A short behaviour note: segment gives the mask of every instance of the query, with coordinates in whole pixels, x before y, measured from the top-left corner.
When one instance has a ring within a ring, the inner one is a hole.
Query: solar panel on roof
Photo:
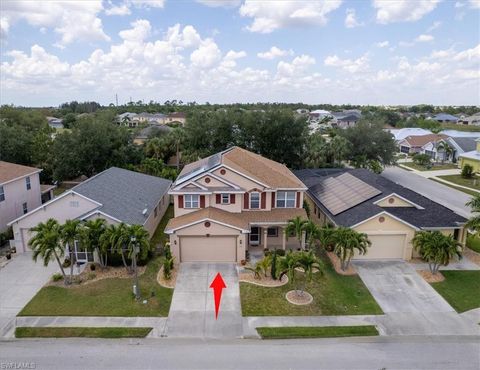
[[[198,174],[204,171],[207,171],[216,166],[220,164],[221,158],[222,153],[217,153],[199,161],[198,166],[192,169],[188,172],[177,178],[176,183],[177,185],[189,179],[194,177]]]
[[[315,194],[322,204],[334,215],[336,215],[380,194],[382,192],[348,173],[345,173],[339,176],[327,178],[312,189]]]

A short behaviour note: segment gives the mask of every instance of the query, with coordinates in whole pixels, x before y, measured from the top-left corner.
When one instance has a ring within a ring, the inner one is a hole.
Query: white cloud
[[[417,37],[416,37],[414,41],[417,42],[430,42],[434,40],[434,37],[431,35],[426,34],[422,34]]]
[[[12,25],[20,20],[24,20],[34,27],[54,29],[55,32],[62,36],[58,44],[64,46],[78,40],[86,41],[107,40],[111,39],[104,33],[101,19],[96,15],[103,10],[102,0],[78,1],[49,1],[45,2],[35,1],[6,1],[2,2],[2,16],[4,24]]]
[[[324,66],[337,67],[341,68],[344,70],[353,73],[364,72],[368,70],[369,66],[369,60],[367,54],[366,54],[356,59],[340,59],[337,55],[327,56],[324,61]]]
[[[465,6],[465,4],[461,2],[457,1],[454,6],[456,8],[461,8]]]
[[[476,47],[469,49],[463,51],[456,54],[453,59],[456,61],[466,61],[464,60],[471,61],[475,61],[479,63],[480,65],[480,45],[479,43]]]
[[[285,1],[273,0],[269,1],[245,0],[239,11],[241,16],[253,18],[253,23],[246,28],[251,32],[270,33],[278,29],[292,26],[325,25],[327,22],[327,15],[336,9],[341,5],[341,0],[325,0],[307,1],[303,0],[295,1]]]
[[[0,17],[0,40],[6,38],[9,30],[10,25],[8,19],[5,17]]]
[[[480,0],[469,0],[469,4],[470,8],[475,9],[480,9]]]
[[[436,21],[427,29],[427,33],[429,33],[438,28],[441,26],[442,22],[438,21]]]
[[[359,22],[356,17],[356,13],[355,9],[349,8],[347,9],[346,10],[346,17],[344,23],[346,28],[353,28],[358,27],[363,25],[363,23]]]
[[[262,59],[272,60],[273,59],[290,55],[290,56],[294,54],[295,53],[291,50],[283,50],[275,46],[273,46],[267,51],[258,53],[257,56]]]
[[[416,21],[422,18],[422,17],[435,9],[440,0],[419,0],[415,1],[407,0],[373,0],[373,7],[377,10],[376,17],[378,23],[385,24],[396,22]]]
[[[384,48],[389,46],[390,45],[389,41],[385,40],[387,41],[378,42],[374,45],[380,48]]]
[[[196,2],[197,2],[210,7],[218,7],[231,8],[236,7],[241,4],[241,0],[196,0]]]
[[[205,39],[196,50],[193,51],[190,56],[190,60],[192,64],[192,66],[205,69],[211,68],[214,65],[220,60],[221,56],[220,50],[215,42],[211,39]]]
[[[105,14],[110,16],[111,15],[118,15],[120,16],[127,15],[131,14],[131,11],[128,5],[124,3],[124,4],[119,5],[117,6],[113,6],[105,10]]]
[[[129,41],[134,41],[139,42],[144,40],[150,35],[151,29],[150,21],[141,19],[131,23],[132,29],[124,30],[119,32],[119,36],[123,39]]]
[[[165,4],[165,0],[127,0],[127,3],[129,3],[137,7],[154,8],[163,8]]]

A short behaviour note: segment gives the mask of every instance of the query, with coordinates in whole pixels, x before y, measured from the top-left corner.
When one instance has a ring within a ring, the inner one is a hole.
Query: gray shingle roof
[[[411,190],[389,180],[366,169],[307,169],[303,170],[295,171],[295,175],[309,188],[308,192],[311,197],[315,199],[315,203],[338,225],[345,226],[352,226],[369,218],[374,216],[383,210],[418,228],[447,227],[458,227],[458,224],[466,223],[466,219],[447,208]],[[326,209],[314,195],[314,191],[310,190],[329,177],[334,177],[347,172],[381,191],[380,194],[343,212],[334,216]],[[381,207],[373,203],[393,193],[395,193],[404,198],[423,208],[419,209],[411,207]]]
[[[72,190],[102,204],[99,210],[119,220],[129,224],[136,224],[143,225],[146,220],[163,196],[168,190],[171,184],[170,180],[143,174],[115,167],[112,167],[94,176],[71,189]],[[143,209],[147,209],[147,213],[143,216]]]
[[[472,151],[476,149],[476,138],[468,137],[451,137],[450,140],[452,140],[465,152],[467,152]]]

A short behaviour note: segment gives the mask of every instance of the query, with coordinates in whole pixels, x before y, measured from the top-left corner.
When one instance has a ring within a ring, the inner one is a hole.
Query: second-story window
[[[260,207],[260,194],[257,192],[254,192],[250,193],[250,208],[253,209],[259,209]]]
[[[29,175],[27,178],[26,176],[26,189],[29,190],[31,189],[31,183]]]
[[[192,194],[188,194],[184,196],[185,198],[185,208],[199,208],[199,195]]]
[[[230,195],[228,194],[221,194],[221,204],[229,204],[230,202]]]
[[[296,192],[292,191],[278,191],[277,193],[276,206],[278,208],[294,208],[295,206],[295,200]]]
[[[0,186],[0,202],[4,201],[5,199],[4,187],[2,186]]]
[[[26,202],[22,204],[23,214],[29,213],[28,212],[28,207]]]

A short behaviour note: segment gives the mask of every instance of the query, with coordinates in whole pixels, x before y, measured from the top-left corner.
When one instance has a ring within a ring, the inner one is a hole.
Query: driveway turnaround
[[[235,265],[231,263],[182,263],[179,270],[166,327],[166,336],[171,337],[222,338],[237,338],[242,337],[242,320],[240,300],[240,295],[237,270]],[[221,273],[226,285],[222,295],[218,319],[215,318],[213,290],[209,287],[217,273]]]
[[[403,261],[355,261],[354,263],[361,278],[382,309],[386,313],[420,313],[427,312],[431,313],[436,312],[455,312],[453,308],[407,263]]]
[[[49,267],[44,267],[43,262],[39,260],[36,264],[33,260],[31,251],[15,256],[13,260],[0,270],[0,337],[11,334],[15,317],[21,310],[58,269],[58,267],[55,261],[50,262]]]

